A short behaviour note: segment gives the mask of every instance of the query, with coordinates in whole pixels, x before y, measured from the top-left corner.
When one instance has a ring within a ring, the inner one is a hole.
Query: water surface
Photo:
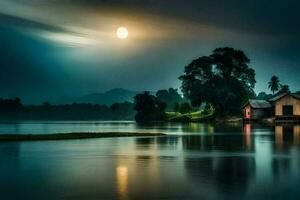
[[[258,199],[300,199],[300,126],[287,126],[265,127],[250,125],[242,126],[219,126],[204,124],[162,124],[139,126],[131,122],[64,122],[20,123],[0,124],[0,133],[33,133],[70,132],[82,130],[89,131],[111,131],[115,130],[128,131],[150,131],[168,133],[164,137],[145,137],[86,139],[82,140],[0,143],[0,199],[118,199],[122,200],[133,199]]]

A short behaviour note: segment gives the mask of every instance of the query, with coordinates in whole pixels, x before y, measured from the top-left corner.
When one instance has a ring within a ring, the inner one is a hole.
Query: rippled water
[[[218,126],[203,124],[162,124],[139,126],[131,122],[67,122],[61,123],[51,122],[39,123],[22,123],[0,124],[0,133],[40,133],[86,131],[147,131],[168,133],[161,137],[149,137],[111,138],[57,141],[0,143],[0,199],[117,199],[121,200],[134,199],[245,199],[300,199],[300,126],[287,126],[265,127],[248,125],[244,127],[238,126]]]
[[[0,134],[45,134],[58,133],[81,132],[161,132],[173,134],[192,133],[199,134],[199,132],[204,133],[210,133],[214,132],[214,126],[210,125],[206,125],[195,123],[186,124],[172,123],[159,123],[143,125],[139,125],[134,122],[130,121],[46,121],[42,122],[38,121],[28,121],[24,122],[20,122],[0,123]]]

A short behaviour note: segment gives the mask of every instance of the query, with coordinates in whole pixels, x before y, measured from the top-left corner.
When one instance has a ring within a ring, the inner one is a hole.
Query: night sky
[[[12,97],[19,96],[27,102],[37,102],[64,96],[78,96],[120,87],[132,90],[153,90],[181,86],[177,76],[182,74],[185,66],[193,59],[205,55],[209,55],[214,48],[228,46],[243,50],[251,60],[250,66],[256,70],[256,93],[267,89],[267,83],[273,74],[278,75],[283,84],[288,84],[292,90],[296,91],[300,90],[300,1],[292,0],[191,0],[183,1],[163,0],[16,0],[0,0],[0,64],[1,68],[0,77],[0,97]],[[125,26],[129,31],[129,38],[122,40],[118,39],[115,33],[119,26]]]

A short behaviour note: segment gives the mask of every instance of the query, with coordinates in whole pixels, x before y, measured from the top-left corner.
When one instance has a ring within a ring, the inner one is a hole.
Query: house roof
[[[244,106],[244,107],[249,104],[252,108],[270,108],[272,107],[270,103],[268,101],[264,100],[260,100],[250,99]]]
[[[275,96],[269,99],[270,102],[273,102],[278,100],[286,96],[287,95],[289,95],[295,98],[300,100],[300,94],[295,93],[291,93],[287,92],[289,93],[283,93]]]
[[[283,94],[276,95],[269,99],[269,101],[273,101],[271,102],[276,101],[280,99],[290,93],[281,93]]]
[[[295,98],[299,99],[300,101],[300,93],[294,93],[291,95]]]

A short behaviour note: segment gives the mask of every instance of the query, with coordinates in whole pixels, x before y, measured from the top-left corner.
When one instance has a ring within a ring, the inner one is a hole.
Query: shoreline
[[[121,137],[136,137],[157,136],[163,136],[166,134],[160,133],[150,133],[128,132],[82,132],[74,133],[76,132],[72,133],[66,133],[44,134],[13,134],[6,134],[0,135],[0,142],[8,142],[29,141],[42,141],[65,140],[86,139],[106,138]]]

